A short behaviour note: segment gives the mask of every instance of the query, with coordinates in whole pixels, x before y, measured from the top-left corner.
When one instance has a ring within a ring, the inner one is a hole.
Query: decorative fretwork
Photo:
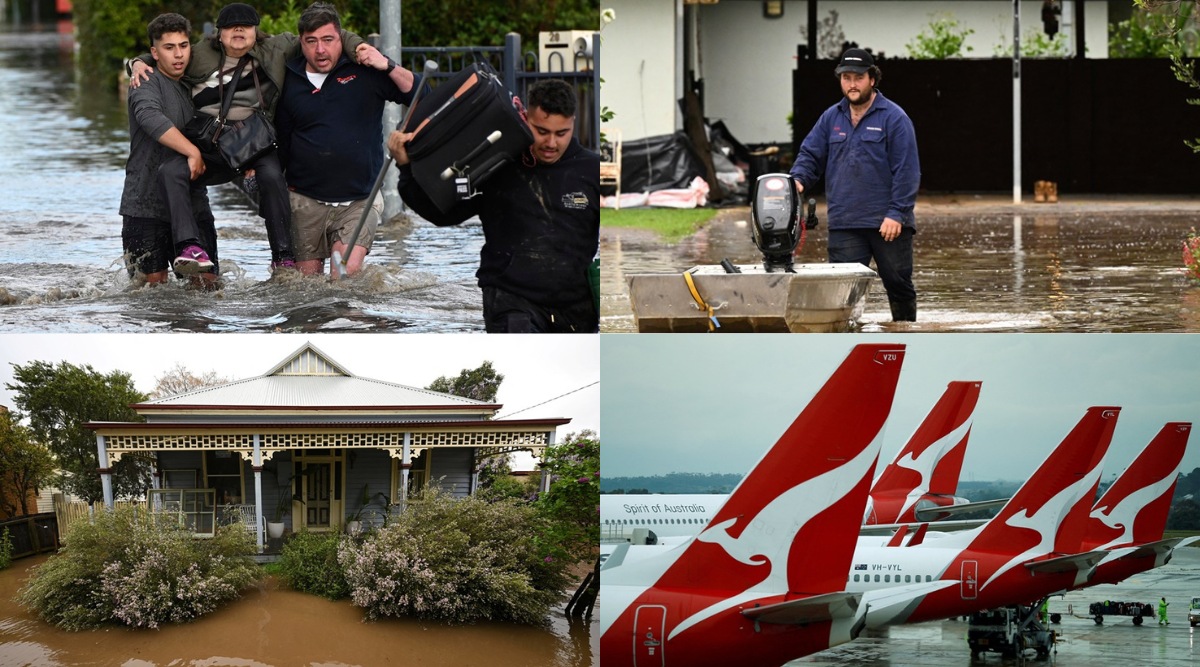
[[[186,435],[140,434],[105,434],[106,449],[115,459],[125,452],[144,451],[217,450],[236,450],[246,458],[253,449],[253,433],[199,433]],[[403,446],[405,431],[334,432],[336,431],[289,433],[260,433],[260,447],[264,459],[269,459],[277,451],[301,449],[350,448],[367,448],[400,451]],[[431,448],[481,448],[539,452],[549,445],[550,431],[460,431],[438,430],[426,432],[411,432],[410,450],[414,457],[421,451]]]

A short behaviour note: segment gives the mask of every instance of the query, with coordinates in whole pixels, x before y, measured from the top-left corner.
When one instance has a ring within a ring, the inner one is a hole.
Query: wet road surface
[[[1187,606],[1193,596],[1200,596],[1200,549],[1189,547],[1177,552],[1171,563],[1116,584],[1109,583],[1050,598],[1049,612],[1063,614],[1062,624],[1052,626],[1059,636],[1055,651],[1048,659],[1036,659],[1032,650],[1026,653],[1028,664],[1070,667],[1179,667],[1195,665],[1200,658],[1200,628],[1190,629],[1187,620]],[[970,667],[1023,664],[992,652],[973,660],[966,643],[967,623],[961,619],[897,626],[877,631],[869,631],[850,643],[787,664],[791,666],[818,664],[851,667]],[[1086,616],[1089,603],[1110,600],[1155,604],[1163,595],[1168,599],[1170,626],[1161,627],[1151,618],[1139,626],[1133,625],[1131,617],[1105,616],[1101,626]],[[1068,614],[1069,609],[1079,616]]]
[[[920,297],[917,324],[893,324],[881,283],[872,283],[860,331],[1085,332],[1200,331],[1200,287],[1184,276],[1181,246],[1189,231],[1200,225],[1200,199],[1187,198],[1164,201],[1082,198],[1076,203],[1007,205],[946,202],[918,202],[914,281]],[[676,245],[663,245],[650,233],[604,227],[601,242],[602,276],[601,331],[610,332],[636,331],[625,276],[638,273],[678,273],[697,264],[717,264],[726,257],[736,264],[761,262],[750,236],[748,208],[723,209],[713,223]],[[824,262],[826,257],[824,211],[820,205],[821,226],[809,233],[797,262]]]

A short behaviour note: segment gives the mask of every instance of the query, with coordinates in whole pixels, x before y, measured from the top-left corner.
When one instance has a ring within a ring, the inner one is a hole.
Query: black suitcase
[[[477,62],[443,81],[424,96],[412,110],[407,125],[413,137],[406,146],[414,178],[442,213],[446,213],[502,166],[513,160],[519,160],[533,142],[532,134],[520,113],[520,101],[502,82],[493,68],[487,62]]]

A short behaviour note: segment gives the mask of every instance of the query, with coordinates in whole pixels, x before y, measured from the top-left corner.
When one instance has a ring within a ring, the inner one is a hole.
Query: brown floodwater
[[[1200,331],[1200,286],[1189,280],[1183,271],[1182,244],[1189,231],[1200,226],[1200,201],[1187,199],[1168,204],[1135,202],[979,207],[932,206],[924,215],[918,203],[918,233],[915,240],[914,279],[920,298],[917,324],[893,324],[881,283],[874,281],[858,331],[1016,331],[1065,332]],[[750,237],[747,208],[721,212],[716,221],[678,244],[665,244],[649,233],[604,227],[601,242],[602,281],[601,330],[605,332],[636,332],[626,276],[641,273],[679,273],[697,264],[717,264],[725,257],[738,264],[762,261]],[[822,225],[809,234],[797,262],[824,262],[826,255],[826,232],[822,209]]]
[[[548,667],[584,667],[598,664],[598,616],[590,623],[570,623],[556,611],[545,628],[499,623],[454,626],[404,619],[362,622],[362,612],[347,601],[335,602],[285,589],[272,578],[204,618],[188,624],[163,626],[158,630],[135,630],[117,626],[93,631],[67,632],[49,625],[12,601],[29,567],[45,560],[46,556],[19,560],[0,574],[0,667],[25,666],[215,667],[220,666],[256,667],[378,665]]]

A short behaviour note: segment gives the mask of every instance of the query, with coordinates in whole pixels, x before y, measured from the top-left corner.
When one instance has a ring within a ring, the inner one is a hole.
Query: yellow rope
[[[708,319],[708,328],[710,333],[720,326],[715,315],[715,309],[703,300],[696,287],[694,281],[690,272],[685,271],[683,275],[691,295],[695,301],[699,310],[706,312]]]

